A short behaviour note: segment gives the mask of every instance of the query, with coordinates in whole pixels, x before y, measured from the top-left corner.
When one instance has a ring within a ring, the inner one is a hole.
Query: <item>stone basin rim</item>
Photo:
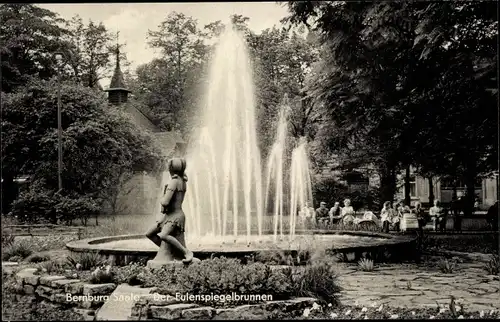
[[[114,241],[136,239],[142,239],[146,237],[142,234],[129,234],[127,235],[121,235],[105,237],[96,237],[73,241],[67,243],[66,248],[71,251],[76,252],[96,252],[104,254],[129,255],[133,255],[146,254],[150,255],[157,252],[145,249],[123,248],[106,248],[103,244]],[[338,251],[366,251],[375,249],[386,246],[393,246],[397,244],[405,244],[413,242],[417,236],[409,235],[395,235],[377,232],[357,231],[330,231],[316,230],[314,231],[298,231],[295,235],[347,235],[363,237],[372,237],[384,239],[383,243],[379,241],[371,245],[348,245],[332,247],[331,249]],[[207,247],[205,249],[193,250],[194,254],[205,254],[209,253],[218,254],[242,254],[240,255],[250,254],[261,251],[271,251],[275,249],[264,245],[255,244],[254,246],[247,249],[232,249],[230,248],[222,249]],[[286,251],[293,251],[293,249],[286,249]],[[273,234],[266,234],[263,236],[268,236]]]

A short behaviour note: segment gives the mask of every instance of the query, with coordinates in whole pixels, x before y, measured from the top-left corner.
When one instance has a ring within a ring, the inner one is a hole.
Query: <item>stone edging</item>
[[[84,283],[77,279],[66,278],[65,276],[45,275],[35,275],[36,268],[26,268],[15,274],[16,282],[16,289],[20,294],[33,295],[38,298],[44,300],[57,304],[62,305],[85,309],[94,309],[100,307],[107,299],[117,286],[113,283],[97,284]]]
[[[302,312],[305,308],[311,307],[318,299],[306,297],[279,301],[270,301],[258,304],[254,304],[242,305],[230,308],[217,308],[190,303],[182,303],[173,297],[167,298],[156,293],[143,295],[133,304],[131,315],[127,320],[158,320],[201,319],[205,320],[216,319],[242,319],[240,317],[262,319],[277,318],[280,314],[287,313]]]

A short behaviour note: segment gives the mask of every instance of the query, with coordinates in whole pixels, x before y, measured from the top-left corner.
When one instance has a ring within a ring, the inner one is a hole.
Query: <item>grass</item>
[[[358,265],[359,270],[367,272],[370,272],[374,270],[374,261],[370,259],[365,258],[361,258],[363,259],[359,260]]]
[[[492,255],[490,259],[485,265],[485,270],[491,275],[499,275],[500,273],[500,256],[496,255]]]
[[[488,254],[498,254],[498,234],[478,234],[470,235],[466,234],[444,235],[434,235],[428,234],[428,248],[430,251],[435,250],[443,250],[463,252],[467,252],[469,253],[474,252]]]
[[[445,274],[452,274],[456,271],[457,265],[454,261],[446,259],[440,259],[437,265],[440,271]]]

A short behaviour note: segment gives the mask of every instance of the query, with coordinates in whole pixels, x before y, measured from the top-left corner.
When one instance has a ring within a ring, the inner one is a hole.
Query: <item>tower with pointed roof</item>
[[[116,59],[116,66],[110,84],[109,89],[104,90],[108,93],[108,100],[109,104],[118,105],[128,102],[128,94],[131,93],[126,87],[123,74],[120,67],[120,47],[118,43],[118,37],[119,31],[117,34]]]

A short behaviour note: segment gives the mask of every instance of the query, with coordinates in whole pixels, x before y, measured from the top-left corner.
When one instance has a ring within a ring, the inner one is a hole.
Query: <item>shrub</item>
[[[2,260],[12,260],[13,257],[17,257],[17,259],[24,259],[32,254],[36,249],[32,243],[28,240],[24,239],[25,240],[15,241],[10,245],[2,249]]]
[[[362,258],[358,263],[358,267],[361,271],[370,272],[374,270],[374,261],[370,259],[364,258]]]
[[[76,198],[63,197],[59,203],[55,205],[55,210],[58,218],[65,220],[68,223],[77,218],[80,218],[83,225],[87,225],[87,222],[89,218],[93,217],[100,212],[99,201],[90,197],[84,196]]]
[[[60,195],[56,194],[52,191],[48,191],[43,189],[39,190],[40,189],[33,188],[21,193],[18,199],[13,202],[11,214],[21,223],[43,223],[50,222],[55,223],[57,222],[56,209],[56,205],[59,203]]]
[[[439,270],[443,273],[447,274],[451,274],[455,271],[456,267],[456,263],[447,259],[441,259],[438,263]]]
[[[99,267],[95,269],[92,273],[90,278],[90,282],[94,284],[98,284],[109,283],[114,281],[113,276],[114,275],[112,271],[111,272],[111,268],[109,265],[105,267]]]
[[[104,265],[106,263],[106,259],[98,253],[94,252],[88,252],[84,253],[79,253],[71,255],[67,257],[66,262],[70,267],[82,270],[90,270],[97,267]]]
[[[287,273],[291,275],[291,283],[294,295],[299,296],[309,296],[316,297],[320,300],[330,303],[334,303],[337,302],[337,293],[341,290],[337,283],[337,276],[333,269],[334,265],[333,258],[325,257],[324,259],[318,260],[304,266],[297,267],[295,273],[291,270]]]
[[[51,260],[37,264],[37,274],[45,273],[50,274],[57,273],[61,273],[65,272],[63,264],[58,261]]]
[[[35,253],[33,254],[32,254],[26,258],[26,261],[30,263],[38,263],[48,261],[50,260],[50,256],[48,254],[42,253]]]
[[[497,255],[492,255],[489,260],[485,265],[485,270],[491,275],[499,275],[500,273],[500,257]]]
[[[15,237],[10,230],[6,229],[3,223],[2,224],[2,228],[1,235],[2,233],[1,240],[2,245],[1,243],[2,248],[8,247],[14,243]]]
[[[137,263],[130,263],[129,265],[121,267],[113,267],[112,270],[114,274],[113,278],[115,282],[119,284],[123,283],[127,283],[130,285],[138,285],[143,284],[144,281],[140,279],[140,275],[144,270],[144,266]]]

